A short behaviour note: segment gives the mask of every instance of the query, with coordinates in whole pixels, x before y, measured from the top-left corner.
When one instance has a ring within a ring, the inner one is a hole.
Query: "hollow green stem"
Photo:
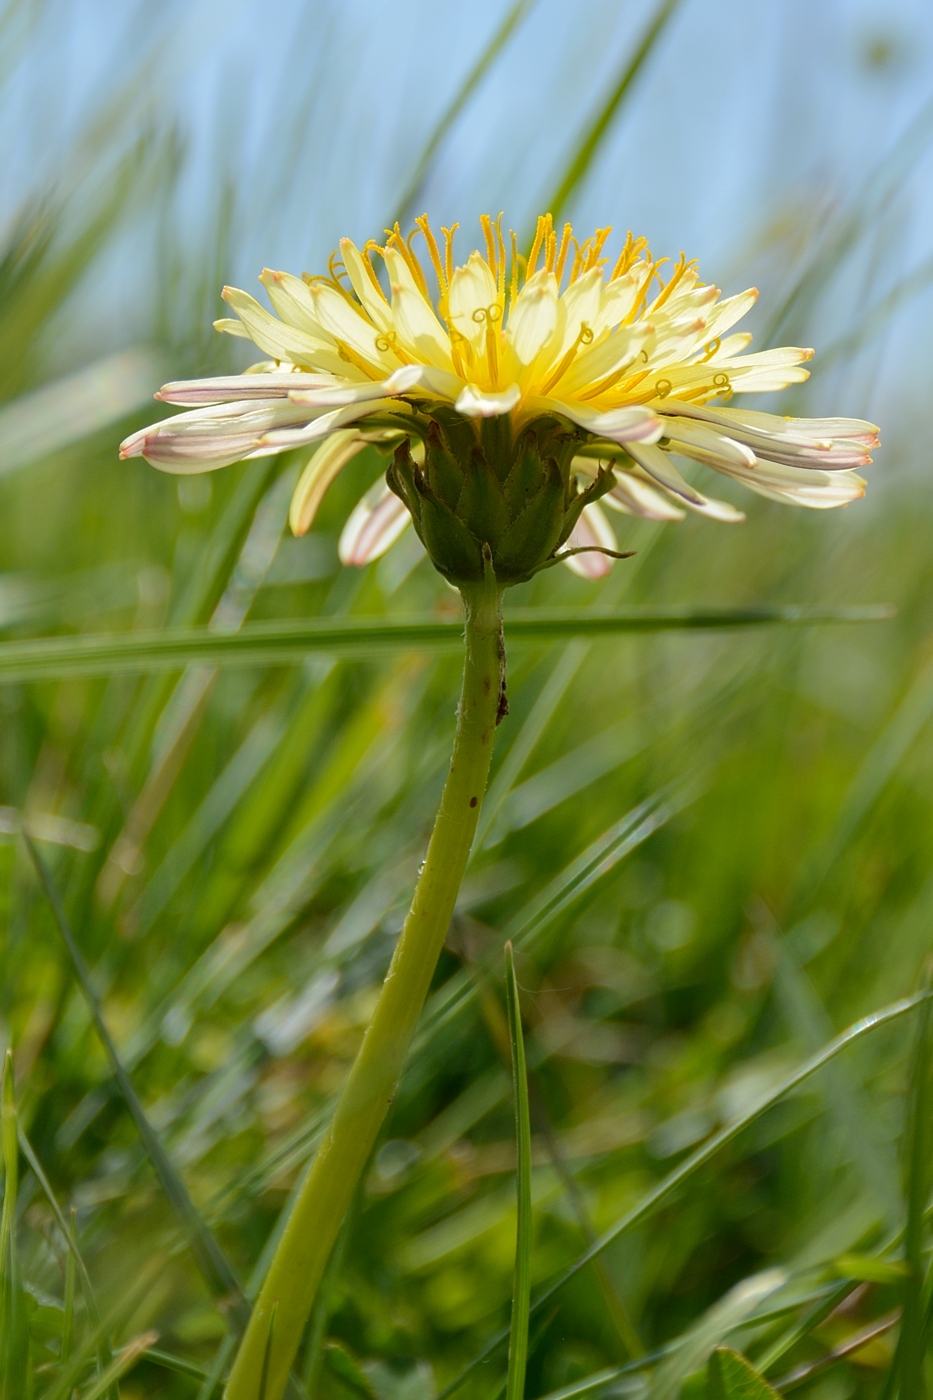
[[[398,1084],[406,1056],[450,922],[472,844],[487,780],[500,699],[502,666],[501,595],[488,563],[485,583],[462,589],[465,615],[465,667],[451,764],[426,857],[407,917],[369,1027],[339,1099],[329,1127],[293,1209],[254,1308],[225,1390],[225,1400],[280,1400],[326,1263]]]

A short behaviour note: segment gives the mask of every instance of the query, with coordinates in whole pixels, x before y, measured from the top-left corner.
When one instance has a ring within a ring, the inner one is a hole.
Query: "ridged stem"
[[[486,582],[462,589],[465,615],[465,663],[452,759],[426,857],[403,928],[372,1019],[337,1104],[334,1115],[297,1200],[257,1300],[224,1393],[226,1400],[281,1400],[326,1263],[399,1082],[407,1053],[453,913],[485,793],[500,699],[502,665],[501,595],[488,562]]]

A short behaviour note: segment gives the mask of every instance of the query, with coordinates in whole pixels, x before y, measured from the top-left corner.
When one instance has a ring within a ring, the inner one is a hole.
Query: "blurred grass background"
[[[628,637],[511,649],[511,716],[499,731],[490,800],[426,1023],[307,1339],[298,1384],[327,1399],[428,1400],[507,1322],[516,1217],[502,938],[515,937],[531,1075],[537,1292],[694,1152],[853,1020],[916,989],[933,940],[933,625],[929,449],[933,20],[919,2],[599,3],[284,3],[116,4],[98,0],[6,0],[0,27],[0,611],[3,639],[191,624],[232,631],[248,620],[455,611],[455,600],[408,540],[361,574],[338,569],[335,539],[378,461],[361,458],[334,486],[308,539],[283,534],[296,457],[176,481],[115,455],[121,436],[148,420],[159,379],[237,367],[239,350],[210,331],[224,280],[250,287],[263,264],[316,271],[340,234],[366,239],[399,213],[462,221],[462,249],[484,208],[524,231],[539,208],[648,235],[656,254],[685,249],[726,290],[760,285],[759,340],[814,345],[812,382],[780,403],[785,412],[870,416],[885,433],[864,503],[826,515],[741,498],[746,526],[625,524],[619,538],[638,553],[598,586],[554,570],[511,594],[510,604],[895,603],[897,619],[864,626]],[[209,1290],[120,1090],[20,830],[25,823],[65,907],[106,1024],[174,1171],[244,1285],[255,1273],[361,1036],[405,908],[447,762],[459,668],[455,655],[411,654],[0,686],[0,1040],[14,1047],[21,1157],[15,1231],[38,1395],[70,1394],[61,1340],[71,1327],[102,1375],[130,1337],[154,1346],[120,1383],[124,1399],[216,1395],[231,1308]],[[913,1025],[904,1017],[871,1035],[742,1133],[533,1314],[527,1394],[541,1397],[681,1340],[673,1360],[585,1393],[678,1395],[723,1335],[765,1360],[781,1389],[825,1400],[885,1396],[905,1267],[882,1247],[902,1230],[924,1136],[904,1132]],[[505,1376],[503,1352],[469,1375],[458,1394],[493,1397]],[[88,1270],[75,1283],[66,1229]]]

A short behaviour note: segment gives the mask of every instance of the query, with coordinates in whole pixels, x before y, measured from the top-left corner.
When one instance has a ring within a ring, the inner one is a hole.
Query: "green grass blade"
[[[680,0],[662,0],[634,53],[622,69],[607,100],[584,134],[547,206],[553,217],[557,219],[587,173],[603,140],[620,112],[634,83],[664,32]]]
[[[85,1391],[81,1391],[79,1400],[99,1400],[125,1375],[129,1372],[136,1363],[147,1351],[157,1337],[157,1333],[151,1332],[136,1338],[126,1346],[112,1362],[105,1372]]]
[[[459,649],[463,641],[460,621],[442,621],[430,616],[343,618],[318,617],[310,620],[254,623],[228,634],[195,627],[170,628],[163,631],[32,639],[0,644],[0,683],[64,679],[70,676],[93,676],[178,670],[192,664],[264,666],[296,664],[312,653],[371,656],[402,649]],[[518,610],[505,616],[507,643],[547,643],[572,638],[675,631],[747,629],[770,625],[801,626],[887,620],[894,614],[886,605],[835,608],[766,605],[740,608],[671,606],[633,607],[601,613],[586,609]]]
[[[676,1341],[672,1355],[657,1368],[646,1400],[675,1400],[680,1395],[682,1384],[699,1369],[726,1335],[752,1316],[763,1301],[786,1283],[787,1277],[783,1270],[776,1269],[743,1280],[718,1301]],[[727,1400],[736,1400],[738,1392],[727,1391]]]
[[[233,1271],[202,1218],[148,1118],[107,1028],[82,955],[77,945],[57,889],[44,862],[31,838],[24,834],[24,840],[64,943],[99,1037],[106,1051],[116,1081],[164,1192],[180,1222],[199,1268],[212,1294],[229,1302],[228,1316],[233,1327],[242,1328],[248,1319],[249,1309]]]
[[[203,1380],[207,1378],[208,1374],[203,1368],[192,1362],[156,1347],[149,1346],[143,1354],[146,1360],[154,1363],[176,1374],[183,1375],[194,1379]]]
[[[690,804],[698,794],[698,784],[672,791],[666,789],[654,794],[605,831],[565,868],[507,924],[503,934],[517,946],[529,946],[593,891],[606,875],[676,814]],[[439,1026],[461,1012],[476,997],[477,983],[475,976],[467,972],[455,973],[432,997],[423,1015],[413,1049],[412,1060],[422,1053]],[[477,964],[475,971],[481,974],[491,968],[489,960]]]
[[[907,1270],[903,1285],[902,1320],[894,1366],[899,1371],[900,1393],[911,1400],[923,1400],[927,1393],[924,1371],[926,1344],[924,1335],[923,1300],[925,1265],[924,1249],[925,1213],[930,1191],[933,1138],[931,1118],[933,1111],[933,1058],[931,1005],[928,999],[922,1006],[918,1020],[910,1079],[904,1139],[905,1155],[905,1189],[907,1212],[904,1239],[904,1259]],[[929,974],[926,989],[929,993]]]
[[[532,1315],[550,1300],[595,1257],[637,1224],[650,1217],[663,1202],[721,1150],[784,1098],[798,1088],[850,1046],[876,1030],[889,1025],[909,1014],[929,1000],[933,993],[922,991],[871,1013],[846,1029],[773,1088],[762,1094],[743,1111],[712,1136],[650,1190],[628,1211],[610,1227],[536,1298],[530,1307]],[[456,1391],[474,1370],[496,1351],[508,1334],[504,1331],[493,1338],[487,1345],[438,1395],[437,1400],[444,1400]]]
[[[27,1400],[32,1394],[32,1372],[28,1323],[16,1244],[16,1224],[19,1189],[18,1172],[17,1115],[14,1093],[13,1058],[9,1049],[5,1055],[0,1087],[0,1155],[3,1171],[3,1205],[0,1217],[0,1400]]]
[[[399,201],[391,223],[399,222],[403,227],[414,214],[414,207],[441,144],[518,26],[534,8],[538,0],[517,0],[506,13],[502,21],[441,116],[422,151],[404,193]]]
[[[890,718],[877,734],[846,794],[830,831],[811,858],[806,862],[798,879],[787,920],[791,924],[813,900],[856,834],[894,774],[933,715],[933,664],[929,664],[921,670]]]
[[[513,945],[510,941],[505,943],[506,977],[506,994],[511,1051],[514,1094],[517,1156],[517,1216],[515,1262],[506,1390],[506,1400],[523,1400],[528,1351],[528,1331],[530,1300],[532,1228],[531,1171],[531,1132],[527,1072],[519,995],[514,963]]]
[[[830,222],[823,237],[817,240],[815,248],[786,293],[783,301],[773,311],[762,336],[762,344],[769,345],[780,332],[792,331],[798,317],[808,314],[819,294],[830,281],[844,257],[856,244],[867,228],[883,213],[887,211],[933,135],[933,102],[928,102],[908,128],[870,171],[837,219]]]
[[[778,1394],[760,1375],[744,1356],[727,1348],[717,1348],[710,1356],[707,1369],[708,1387],[708,1400],[779,1400]]]

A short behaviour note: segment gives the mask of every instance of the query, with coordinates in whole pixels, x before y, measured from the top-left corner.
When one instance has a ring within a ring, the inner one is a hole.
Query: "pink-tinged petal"
[[[361,499],[348,519],[339,539],[338,552],[341,564],[363,567],[382,556],[396,541],[410,523],[411,518],[403,502],[383,483],[379,483]]]
[[[745,519],[744,514],[728,503],[704,496],[685,480],[667,454],[655,445],[642,443],[629,443],[626,448],[634,460],[651,479],[693,511],[725,523],[737,523]]]
[[[689,418],[720,428],[736,439],[747,443],[759,454],[768,449],[784,450],[794,447],[827,452],[834,451],[868,452],[879,444],[879,429],[873,424],[862,420],[838,418],[822,419],[788,418],[761,412],[672,402],[669,411],[681,418]],[[663,407],[660,411],[665,416],[666,411]]]
[[[305,406],[305,414],[312,420],[302,427],[293,429],[273,430],[263,436],[260,445],[273,447],[278,451],[303,447],[328,436],[336,430],[382,410],[401,413],[401,406],[393,399],[382,398],[361,403],[355,403],[312,417],[314,410],[311,406]]]
[[[685,519],[686,512],[674,505],[672,501],[646,482],[628,472],[616,471],[616,486],[601,499],[605,505],[621,512],[642,518],[660,522],[671,522]]]
[[[367,384],[338,384],[319,388],[297,389],[289,393],[290,402],[320,408],[335,408],[368,403],[373,400],[385,398],[387,394],[387,381],[380,381]]]
[[[595,502],[584,508],[566,544],[565,549],[584,549],[586,553],[571,555],[562,561],[568,569],[582,577],[592,580],[604,578],[612,570],[615,560],[599,551],[603,549],[618,551],[618,544],[612,527],[604,514]]]
[[[651,409],[640,406],[624,407],[601,412],[574,401],[554,398],[543,398],[535,401],[536,405],[542,405],[540,412],[552,411],[568,418],[596,436],[618,444],[624,445],[631,441],[651,443],[656,442],[663,432],[663,426],[657,414]]]
[[[294,536],[305,535],[310,528],[326,491],[339,473],[367,444],[356,431],[344,430],[332,433],[310,458],[295,488],[289,510],[289,522]]]
[[[128,437],[120,446],[120,458],[143,456],[159,469],[177,474],[188,474],[218,469],[248,457],[270,455],[281,449],[266,443],[263,435],[270,429],[307,421],[308,411],[281,399],[255,402],[241,401],[194,409],[149,426]]]
[[[713,430],[705,425],[681,420],[665,420],[666,434],[671,450],[716,468],[721,464],[743,467],[755,466],[755,454],[750,447]]]
[[[521,395],[520,387],[515,383],[502,391],[491,393],[484,392],[475,385],[468,383],[458,396],[455,405],[456,411],[465,417],[478,418],[502,416],[512,411],[518,405]]]
[[[338,383],[332,376],[292,372],[274,372],[270,373],[252,373],[173,382],[164,385],[154,396],[158,401],[181,405],[207,405],[246,400],[285,399],[295,390],[307,390],[322,389]]]

